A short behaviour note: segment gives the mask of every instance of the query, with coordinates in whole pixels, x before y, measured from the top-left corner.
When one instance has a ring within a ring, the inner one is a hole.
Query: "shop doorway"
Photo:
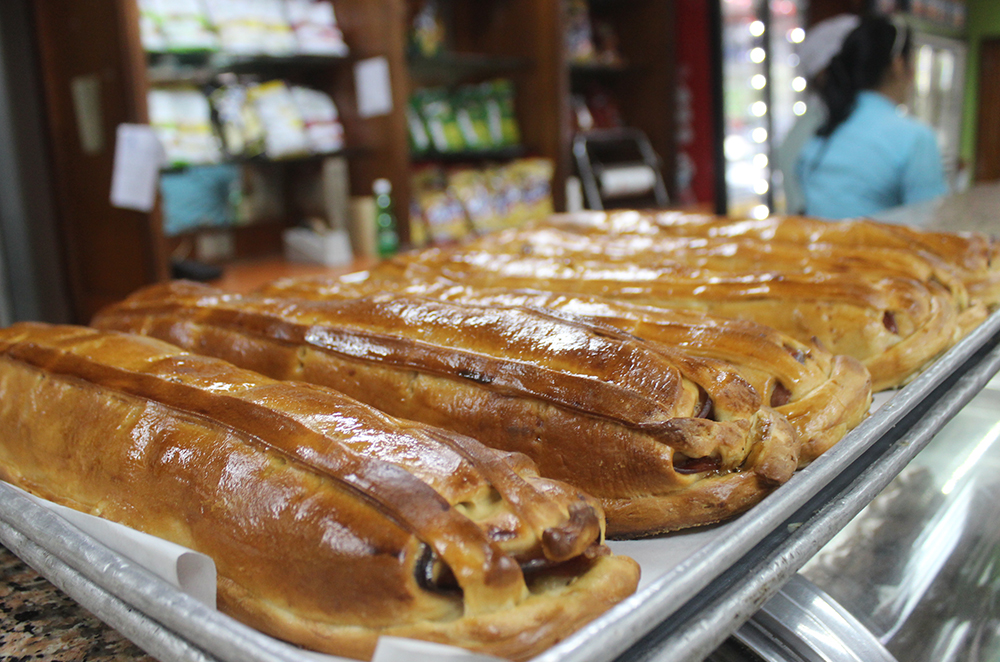
[[[990,38],[981,40],[980,53],[977,138],[976,143],[976,165],[975,180],[981,182],[1000,180],[1000,86],[996,85],[1000,78],[1000,38]]]

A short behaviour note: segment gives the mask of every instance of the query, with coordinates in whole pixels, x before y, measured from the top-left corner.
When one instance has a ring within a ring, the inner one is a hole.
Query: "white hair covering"
[[[800,65],[806,78],[812,78],[826,68],[832,59],[840,50],[846,38],[860,23],[860,19],[857,15],[849,14],[842,14],[820,22],[810,28],[799,49]]]

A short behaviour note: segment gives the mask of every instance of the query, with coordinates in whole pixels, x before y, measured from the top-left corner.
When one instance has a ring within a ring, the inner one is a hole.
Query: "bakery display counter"
[[[1000,207],[1000,183],[984,183],[978,184],[963,192],[938,198],[925,202],[898,208],[884,212],[877,217],[880,221],[912,226],[923,229],[949,232],[958,231],[972,231],[994,236],[998,231],[998,222],[997,211]]]
[[[928,492],[913,499],[926,506],[942,504],[928,495],[975,492],[958,481],[989,456],[993,431],[961,450],[936,440],[960,411],[991,411],[988,384],[1000,370],[1000,311],[986,317],[984,306],[976,327],[929,364],[919,363],[893,383],[906,385],[877,393],[868,416],[828,450],[814,458],[745,513],[723,523],[646,538],[610,541],[611,552],[637,560],[643,572],[637,592],[535,657],[534,662],[631,660],[812,659],[822,642],[838,641],[844,659],[891,659],[894,633],[907,632],[909,617],[929,618],[915,606],[934,589],[935,573],[950,562],[926,554],[935,544],[910,546],[925,552],[913,555],[908,568],[923,572],[923,591],[892,593],[887,583],[871,613],[850,601],[865,591],[844,592],[845,586],[823,581],[823,575],[838,577],[856,568],[844,559],[867,550],[851,532],[871,530],[854,518],[875,500],[868,512],[880,513],[877,498],[902,474],[903,485],[912,487],[917,474]],[[180,562],[166,575],[140,560],[147,546],[141,541],[125,543],[72,523],[14,488],[0,482],[0,542],[71,597],[158,660],[282,661],[342,659],[311,653],[265,635],[213,609],[214,597],[195,596],[180,578]],[[432,644],[383,638],[375,652],[374,661],[439,659],[446,652]],[[921,521],[955,523],[963,507],[973,508],[967,498],[966,505],[944,506],[944,511],[922,511]],[[888,305],[884,316],[880,307],[875,326],[901,336]],[[447,649],[449,659],[471,662],[482,657],[457,649]],[[784,657],[761,648],[776,641],[800,657]],[[464,373],[459,376],[487,385],[494,380],[489,373]],[[237,313],[248,317],[254,302],[244,297]],[[970,546],[984,559],[991,540]],[[953,549],[970,547],[952,530]],[[974,631],[976,626],[965,620],[952,630]],[[869,585],[872,578],[858,575],[857,587]],[[929,538],[939,544],[944,534],[936,529]],[[152,311],[153,298],[136,300]],[[251,328],[273,328],[252,320]],[[897,543],[905,539],[884,528]],[[758,340],[749,355],[762,352]],[[215,587],[214,575],[201,585]],[[700,417],[695,414],[673,414],[677,418]],[[310,329],[326,328],[313,319]],[[961,335],[946,333],[947,343]]]
[[[899,473],[935,435],[1000,370],[1000,317],[996,314],[907,386],[878,399],[875,413],[828,452],[746,514],[728,524],[646,540],[612,542],[615,552],[632,555],[643,565],[644,579],[637,594],[535,659],[539,660],[702,660],[776,592]],[[303,651],[261,635],[202,604],[3,485],[0,489],[0,541],[96,615],[160,660],[302,660]],[[378,659],[386,660],[413,654],[397,652]]]
[[[997,520],[1000,489],[996,476],[1000,455],[1000,380],[994,379],[926,444],[881,493],[827,543],[758,613],[708,659],[714,662],[807,659],[819,653],[828,661],[855,660],[874,662],[996,659],[1000,652],[1000,631],[996,619],[996,603],[1000,581],[996,560],[1000,545],[996,528],[986,524]]]

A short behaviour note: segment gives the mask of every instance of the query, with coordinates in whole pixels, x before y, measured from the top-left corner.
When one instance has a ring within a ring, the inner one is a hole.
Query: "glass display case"
[[[774,211],[785,211],[780,177],[772,166],[774,149],[788,132],[797,116],[804,114],[806,82],[798,70],[799,58],[796,49],[804,38],[804,2],[793,0],[723,0],[722,5],[722,42],[724,138],[727,212],[733,216],[764,218]]]
[[[953,190],[965,188],[966,172],[960,158],[960,149],[963,100],[965,87],[965,69],[967,46],[963,41],[918,30],[914,34],[914,85],[909,110],[916,117],[930,125],[935,129],[943,161],[944,172]]]
[[[716,661],[749,660],[791,660],[952,662],[960,660],[992,660],[1000,657],[1000,622],[997,602],[1000,586],[1000,529],[986,525],[1000,517],[1000,443],[1000,380],[995,378],[952,419],[874,500],[824,546],[772,600],[709,658]]]

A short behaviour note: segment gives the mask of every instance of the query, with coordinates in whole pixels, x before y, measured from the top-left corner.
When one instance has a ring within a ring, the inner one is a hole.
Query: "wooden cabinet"
[[[201,257],[190,250],[200,237],[223,234],[230,260],[281,255],[281,230],[301,220],[301,213],[290,203],[276,215],[248,225],[166,236],[161,207],[147,214],[113,207],[109,199],[117,125],[124,123],[148,123],[147,94],[154,82],[163,82],[157,68],[152,69],[140,38],[137,0],[38,0],[33,6],[57,200],[58,220],[75,321],[86,322],[97,310],[142,286],[171,277],[171,256]],[[326,92],[336,101],[344,125],[352,196],[369,194],[376,177],[390,177],[402,201],[407,194],[408,174],[405,127],[398,113],[363,119],[356,112],[352,62],[366,57],[385,56],[392,71],[394,105],[400,108],[406,98],[405,55],[401,46],[405,38],[405,0],[336,0],[337,19],[351,48],[350,59],[299,58],[269,59],[261,57],[243,64],[241,70],[291,80]],[[261,165],[265,177],[281,180],[275,185],[292,187],[319,168],[319,159]]]
[[[146,121],[145,60],[139,40],[137,10],[133,2],[122,0],[41,0],[34,5],[39,54],[48,124],[57,213],[74,319],[84,323],[100,307],[145,284],[168,277],[169,271],[167,254],[159,228],[160,217],[111,207],[109,199],[115,132],[117,124]]]
[[[592,0],[594,13],[614,24],[627,64],[613,70],[570,66],[564,49],[566,12],[565,0],[440,0],[449,15],[448,52],[437,61],[420,61],[409,56],[409,23],[417,0],[334,0],[337,19],[351,53],[347,60],[300,68],[293,61],[273,70],[280,76],[298,78],[333,97],[344,126],[351,196],[369,195],[375,178],[390,178],[404,242],[407,238],[411,169],[415,161],[409,149],[405,110],[410,94],[421,85],[503,76],[512,80],[516,90],[516,112],[525,153],[550,158],[555,164],[553,195],[557,210],[564,206],[565,179],[572,174],[570,104],[571,91],[596,77],[615,91],[626,122],[647,132],[661,157],[670,183],[673,159],[673,0]],[[172,238],[164,234],[161,209],[148,214],[111,207],[109,197],[116,127],[122,123],[148,122],[149,63],[141,45],[136,0],[36,0],[33,6],[48,125],[58,216],[75,320],[85,323],[99,308],[147,284],[171,277],[171,257],[199,233]],[[371,57],[384,57],[389,66],[393,111],[372,118],[358,115],[353,64]],[[229,230],[235,259],[281,255],[280,230],[300,220],[293,208],[268,222]],[[317,163],[281,165],[292,184]]]
[[[675,139],[674,110],[675,105],[674,0],[589,0],[587,11],[598,24],[607,24],[616,36],[623,61],[614,64],[573,62],[567,52],[568,0],[439,0],[449,30],[444,52],[433,60],[411,57],[408,71],[411,91],[422,85],[474,82],[497,74],[512,80],[517,93],[516,108],[525,153],[550,158],[555,166],[552,189],[556,210],[565,209],[566,179],[576,173],[571,150],[574,129],[572,101],[574,95],[584,95],[595,85],[607,90],[621,110],[623,124],[644,130],[663,162],[664,177],[673,194]],[[410,0],[410,16],[423,0]]]
[[[643,130],[662,163],[662,171],[671,199],[676,197],[674,182],[676,145],[675,106],[676,98],[675,6],[672,0],[589,0],[588,8],[596,39],[600,43],[602,30],[612,35],[620,58],[610,61],[606,58],[580,62],[564,59],[564,68],[569,79],[569,92],[578,97],[588,97],[596,89],[611,99],[624,125]],[[560,154],[562,159],[569,160],[569,148],[563,144]],[[560,170],[572,173],[572,166],[567,162]]]

